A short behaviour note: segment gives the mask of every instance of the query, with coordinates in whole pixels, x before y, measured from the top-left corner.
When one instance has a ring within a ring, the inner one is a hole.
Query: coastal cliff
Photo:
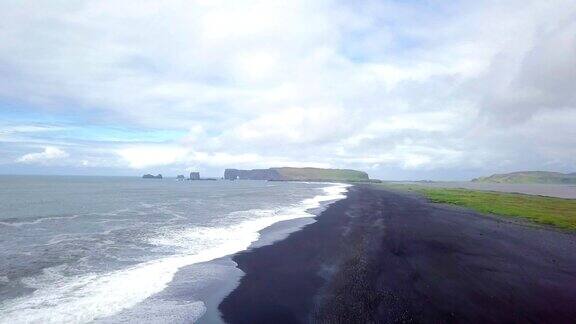
[[[230,169],[226,169],[224,173],[224,178],[228,180],[286,180],[280,174],[277,170],[271,169],[258,169],[248,170]]]
[[[230,180],[260,180],[283,181],[368,181],[369,179],[367,172],[345,169],[302,168],[281,167],[280,168],[258,169],[249,170],[225,169],[224,178]]]

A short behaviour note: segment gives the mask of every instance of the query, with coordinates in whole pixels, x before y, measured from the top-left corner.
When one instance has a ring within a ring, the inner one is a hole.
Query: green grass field
[[[394,184],[387,183],[380,185],[390,189],[414,191],[422,194],[432,202],[439,203],[443,203],[456,205],[472,209],[481,213],[523,218],[539,224],[551,225],[560,228],[576,231],[576,199],[565,199],[522,194],[493,192],[462,189],[434,188],[416,185]]]

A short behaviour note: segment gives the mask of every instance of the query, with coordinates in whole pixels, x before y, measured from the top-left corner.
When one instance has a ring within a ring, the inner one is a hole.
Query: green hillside
[[[523,184],[576,184],[576,173],[572,173],[566,174],[557,172],[537,171],[524,171],[520,172],[516,172],[504,174],[496,174],[486,177],[477,178],[472,180],[473,182],[494,183]]]
[[[316,181],[364,181],[369,180],[368,174],[366,172],[346,169],[335,169],[313,168],[304,168],[283,167],[279,168],[272,168],[272,170],[276,170],[284,180]]]

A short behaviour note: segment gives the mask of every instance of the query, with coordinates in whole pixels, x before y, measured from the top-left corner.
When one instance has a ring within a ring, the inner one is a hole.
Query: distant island
[[[481,177],[473,179],[472,182],[487,183],[496,183],[519,184],[576,184],[576,173],[567,173],[567,174],[558,172],[538,171],[522,171],[520,172],[515,172],[503,174],[496,174],[486,177]]]
[[[258,180],[281,181],[356,181],[361,182],[370,181],[368,174],[366,172],[347,169],[333,169],[315,168],[307,167],[303,168],[285,167],[277,168],[244,170],[234,169],[226,169],[224,175],[224,179],[231,180]]]
[[[142,178],[147,179],[161,179],[163,178],[161,174],[155,175],[150,174],[146,174],[142,176]]]

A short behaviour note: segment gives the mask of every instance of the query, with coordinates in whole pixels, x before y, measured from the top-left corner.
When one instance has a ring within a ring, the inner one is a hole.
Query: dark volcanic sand
[[[432,204],[416,196],[364,186],[351,188],[347,198],[333,204],[311,224],[282,241],[235,255],[234,260],[245,273],[238,286],[220,305],[224,320],[230,323],[368,323],[411,322],[576,323],[576,235],[511,222],[503,218],[484,216],[465,210]]]

